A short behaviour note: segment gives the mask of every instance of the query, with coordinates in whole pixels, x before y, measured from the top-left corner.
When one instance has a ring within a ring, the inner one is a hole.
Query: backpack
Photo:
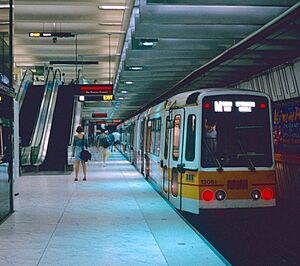
[[[104,148],[108,148],[111,144],[110,145],[108,137],[104,137],[100,139],[100,145],[104,147]]]
[[[107,137],[108,141],[110,144],[111,145],[115,144],[114,143],[114,135],[113,134],[109,134]]]

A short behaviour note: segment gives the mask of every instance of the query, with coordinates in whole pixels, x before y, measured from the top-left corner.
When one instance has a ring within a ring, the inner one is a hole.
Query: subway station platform
[[[16,181],[14,193],[20,193],[15,198],[15,212],[5,221],[0,226],[0,265],[147,265],[215,265],[230,265],[204,238],[193,230],[178,214],[151,186],[121,154],[115,152],[110,157],[105,168],[97,161],[88,162],[88,170],[87,181],[82,181],[82,172],[80,182],[74,182],[74,173],[67,175],[43,175],[22,176]]]

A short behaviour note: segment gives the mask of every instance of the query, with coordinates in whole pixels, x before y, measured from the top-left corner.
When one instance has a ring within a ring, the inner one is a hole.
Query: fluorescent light
[[[136,71],[141,70],[144,68],[140,66],[130,66],[129,69],[132,70]]]
[[[10,5],[8,4],[0,4],[0,9],[9,9],[10,7]],[[12,8],[14,8],[14,5],[12,5]]]
[[[126,90],[122,90],[121,93],[123,94],[127,94],[127,91]]]
[[[120,22],[101,22],[103,23],[99,23],[99,25],[106,26],[120,26],[124,25]]]
[[[83,102],[85,99],[86,98],[82,95],[79,96],[79,101]]]
[[[123,83],[128,84],[133,84],[133,81],[126,81]]]
[[[145,46],[153,46],[154,44],[154,42],[144,41],[146,42],[142,42],[142,45]]]
[[[125,6],[117,6],[103,5],[99,5],[98,7],[99,9],[108,10],[125,10],[129,7]]]
[[[30,63],[16,63],[15,66],[18,67],[33,67],[38,65],[31,63]],[[38,66],[43,66],[41,64]]]
[[[118,100],[124,100],[124,97],[118,97]]]

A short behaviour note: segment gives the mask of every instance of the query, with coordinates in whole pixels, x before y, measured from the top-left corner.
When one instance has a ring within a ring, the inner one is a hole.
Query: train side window
[[[187,161],[193,161],[195,158],[195,146],[196,128],[196,116],[194,115],[190,115],[188,116],[187,129],[186,148],[185,153],[185,157]]]
[[[172,171],[172,178],[171,191],[173,196],[176,197],[178,196],[178,172],[176,168],[173,168]]]
[[[179,114],[175,116],[174,120],[173,137],[173,159],[174,161],[178,161],[179,156],[180,140],[180,127],[181,117]]]
[[[155,155],[159,156],[160,152],[160,147],[161,131],[161,118],[157,119],[156,119],[155,136]]]
[[[164,165],[163,172],[163,189],[166,194],[168,191],[168,168],[165,166]]]
[[[155,152],[155,134],[156,126],[156,122],[153,118],[151,121],[151,126],[152,124],[151,128],[150,139],[150,153],[154,154]]]
[[[164,158],[167,159],[168,157],[168,151],[169,135],[169,128],[170,120],[169,122],[170,117],[168,115],[166,118],[166,124],[165,131],[166,129],[165,133],[166,131],[165,136],[165,141],[164,154]]]
[[[146,140],[147,138],[146,145],[146,152],[150,152],[151,135],[152,125],[152,120],[149,120],[147,123],[147,136]]]

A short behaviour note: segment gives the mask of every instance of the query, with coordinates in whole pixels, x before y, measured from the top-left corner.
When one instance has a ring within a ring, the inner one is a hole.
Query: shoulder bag
[[[83,161],[88,162],[86,161],[91,160],[91,156],[92,157],[90,152],[89,151],[84,149],[84,136],[82,139],[83,144],[82,146],[82,150],[80,154],[80,157]]]

